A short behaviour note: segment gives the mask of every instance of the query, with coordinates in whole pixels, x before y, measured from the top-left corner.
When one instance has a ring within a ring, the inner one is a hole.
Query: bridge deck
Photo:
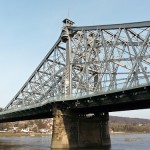
[[[150,86],[146,85],[145,85],[134,88],[131,88],[127,90],[123,90],[104,92],[102,93],[98,91],[94,93],[91,93],[84,95],[67,96],[55,97],[33,105],[27,106],[22,107],[0,112],[0,122],[5,122],[21,120],[39,119],[42,118],[49,118],[53,117],[52,111],[52,107],[57,104],[60,108],[65,109],[69,109],[73,111],[75,111],[79,113],[84,113],[105,112],[109,112],[127,110],[139,109],[148,108],[150,107]]]

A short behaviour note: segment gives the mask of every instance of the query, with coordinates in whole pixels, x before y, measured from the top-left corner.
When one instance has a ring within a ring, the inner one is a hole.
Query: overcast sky
[[[57,0],[53,1],[49,0],[0,0],[0,107],[5,107],[8,103],[15,95],[23,85],[44,57],[48,52],[50,48],[54,45],[60,34],[62,27],[62,21],[64,18],[68,18],[75,22],[77,26],[86,25],[92,25],[109,24],[130,22],[145,21],[150,20],[150,0],[138,0],[134,1],[130,0],[67,0]],[[140,118],[150,118],[150,109],[146,109],[148,110],[130,111],[115,113],[110,113],[113,115],[133,117]]]

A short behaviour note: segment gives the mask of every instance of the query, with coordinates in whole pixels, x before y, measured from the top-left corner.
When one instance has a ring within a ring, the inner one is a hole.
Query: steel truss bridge
[[[79,113],[98,112],[104,112],[135,109],[150,108],[150,28],[150,21],[130,23],[105,25],[87,26],[75,27],[73,22],[65,18],[63,28],[57,41],[23,86],[6,107],[0,113],[0,122],[4,122],[21,120],[52,117],[52,109],[55,104],[62,109],[71,109]]]

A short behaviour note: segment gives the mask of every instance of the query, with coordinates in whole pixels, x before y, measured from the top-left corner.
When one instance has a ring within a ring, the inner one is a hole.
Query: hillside
[[[110,130],[116,132],[127,132],[150,133],[150,120],[148,119],[131,118],[125,117],[110,116],[109,123]],[[16,132],[21,132],[27,130],[37,133],[42,132],[52,132],[52,129],[53,119],[41,119],[39,120],[21,121],[16,122],[4,123],[0,124],[0,129],[1,131]]]
[[[129,124],[150,124],[150,119],[146,119],[136,118],[120,117],[114,116],[110,116],[109,121],[110,119],[110,122],[126,123]]]
[[[110,116],[109,126],[111,131],[114,132],[118,132],[133,133],[150,133],[150,120],[148,119],[133,118],[123,117]]]

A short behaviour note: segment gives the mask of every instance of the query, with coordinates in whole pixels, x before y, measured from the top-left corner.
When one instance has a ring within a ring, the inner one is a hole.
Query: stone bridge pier
[[[104,113],[98,114],[92,116],[86,115],[81,115],[74,113],[70,111],[63,111],[55,107],[53,110],[54,119],[53,124],[53,130],[51,144],[51,148],[54,149],[64,149],[83,148],[93,148],[110,147],[111,144],[110,139],[109,129],[108,125],[109,115],[108,113]]]

